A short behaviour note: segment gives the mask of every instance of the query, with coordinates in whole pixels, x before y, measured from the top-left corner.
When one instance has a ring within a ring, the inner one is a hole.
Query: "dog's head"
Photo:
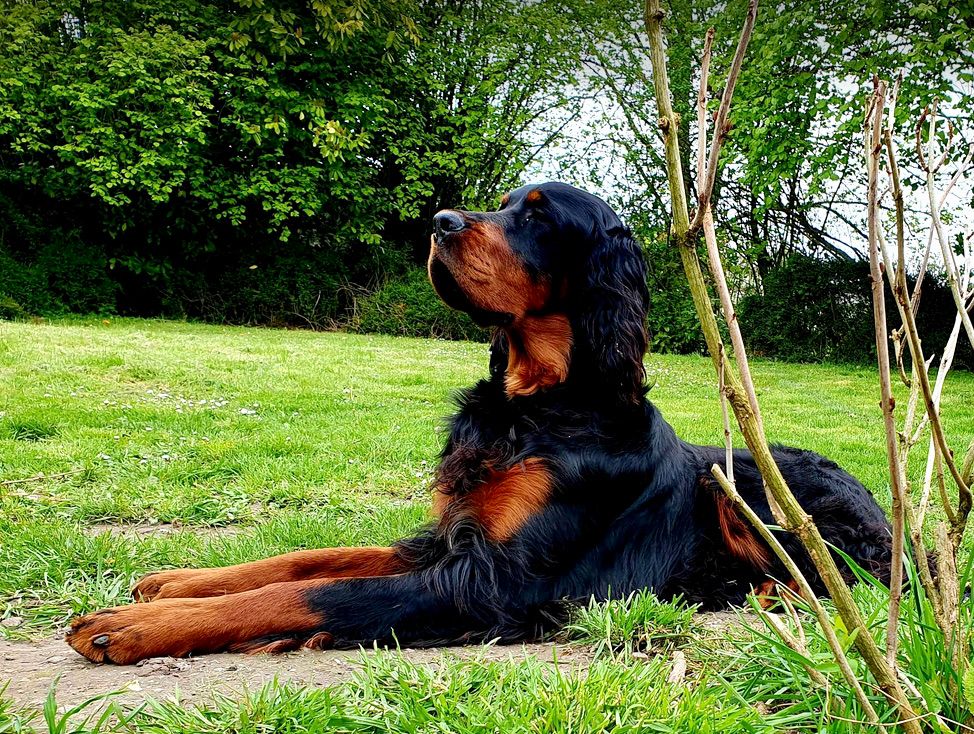
[[[592,390],[613,392],[629,402],[642,400],[645,373],[642,360],[647,346],[645,321],[648,305],[645,263],[639,248],[614,211],[598,197],[560,182],[524,186],[503,197],[497,212],[442,210],[435,215],[428,269],[433,286],[446,304],[470,314],[479,324],[500,327],[495,347],[506,353],[505,383],[509,396],[526,395],[575,378],[592,381]]]

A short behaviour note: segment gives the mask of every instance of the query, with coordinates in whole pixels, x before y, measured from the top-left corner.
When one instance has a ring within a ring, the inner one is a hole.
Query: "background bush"
[[[48,219],[43,221],[0,194],[0,258],[0,302],[6,304],[7,315],[54,315],[72,312],[104,314],[115,312],[119,288],[110,271],[110,264],[104,248],[97,239],[85,240],[78,229],[69,222]]]
[[[875,340],[869,263],[846,260],[823,261],[796,255],[765,275],[763,293],[746,295],[739,303],[738,313],[744,335],[753,354],[789,361],[820,362],[824,361],[862,363],[875,361]],[[929,274],[925,278],[917,320],[926,355],[941,354],[947,341],[956,311],[949,288],[934,275]],[[959,368],[974,369],[974,355],[962,336],[954,362]],[[887,290],[886,312],[890,330],[899,326],[899,317],[891,293]],[[912,291],[915,278],[907,278]]]
[[[679,253],[665,231],[658,228],[657,223],[648,221],[646,217],[634,217],[632,224],[633,233],[641,243],[647,266],[647,282],[650,298],[650,307],[647,323],[651,351],[682,354],[702,353],[706,347]]]
[[[467,315],[448,308],[436,295],[423,269],[412,269],[405,277],[391,280],[376,290],[357,301],[357,315],[352,321],[351,326],[358,331],[390,334],[401,336],[430,337],[486,341],[489,335],[487,330],[477,326]]]
[[[445,206],[487,207],[517,182],[543,139],[558,144],[563,114],[574,115],[582,102],[569,93],[582,64],[583,40],[555,4],[500,0],[469,3],[450,0],[350,0],[346,3],[230,0],[132,0],[116,3],[32,1],[3,3],[0,25],[0,288],[7,311],[45,315],[69,311],[185,316],[237,323],[328,325],[349,316],[347,292],[389,279],[426,260],[432,215]]]

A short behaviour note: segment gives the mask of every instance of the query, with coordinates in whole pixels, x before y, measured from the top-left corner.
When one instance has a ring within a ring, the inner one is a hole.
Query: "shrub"
[[[84,243],[72,234],[55,229],[51,233],[53,241],[40,246],[35,254],[26,261],[14,259],[8,251],[0,250],[0,316],[15,317],[30,315],[52,315],[70,312],[105,314],[115,313],[118,287],[109,275],[108,261],[101,249]]]
[[[705,343],[679,253],[669,240],[666,231],[654,229],[652,225],[635,216],[633,224],[634,234],[642,244],[647,266],[647,282],[650,298],[650,305],[647,323],[651,350],[655,352],[685,354],[702,352],[705,348]]]
[[[25,266],[15,261],[5,252],[0,249],[0,318],[20,318],[33,314],[43,314],[53,310],[50,297],[42,274],[37,268]]]
[[[764,293],[745,296],[738,305],[738,314],[749,349],[754,355],[796,362],[822,362],[867,363],[875,360],[875,344],[869,264],[862,261],[825,261],[796,254],[764,276]],[[925,279],[918,319],[918,329],[923,339],[926,354],[940,354],[947,340],[955,312],[948,287],[931,274]],[[970,369],[974,364],[974,355],[966,345],[959,345],[955,365]],[[899,326],[899,316],[891,295],[887,292],[886,308],[890,331]]]
[[[439,299],[428,280],[424,270],[417,268],[411,270],[402,278],[389,281],[373,292],[357,301],[355,315],[351,321],[350,327],[361,332],[380,333],[404,336],[430,337],[487,341],[488,331],[473,323],[469,316],[448,307]]]
[[[700,353],[705,349],[705,343],[690,292],[685,280],[671,279],[664,285],[652,276],[649,283],[650,289],[650,308],[647,322],[651,350],[656,352],[681,354]]]
[[[162,310],[212,322],[276,326],[333,327],[339,315],[341,286],[339,279],[342,268],[336,257],[328,251],[304,246],[292,248],[280,253],[267,252],[235,257],[223,251],[206,263],[199,262],[196,268],[181,268],[167,280],[162,303]]]
[[[741,299],[738,310],[743,332],[754,354],[790,361],[812,361],[865,362],[875,354],[872,308],[868,263],[853,261],[826,262],[803,256],[792,256],[781,266],[768,272],[763,281],[764,294],[752,294]]]
[[[37,258],[37,265],[47,278],[48,292],[61,311],[80,313],[110,314],[115,312],[118,287],[109,274],[109,262],[102,247],[84,242],[74,233],[67,233],[61,242],[49,244],[41,249]]]

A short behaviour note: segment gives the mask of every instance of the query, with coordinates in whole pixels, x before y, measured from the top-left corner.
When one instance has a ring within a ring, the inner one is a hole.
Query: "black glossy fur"
[[[397,545],[398,553],[417,569],[403,576],[341,581],[312,593],[308,601],[328,618],[327,629],[339,645],[394,639],[409,645],[502,638],[506,642],[534,637],[562,621],[566,601],[623,596],[636,589],[652,589],[664,596],[678,595],[709,610],[742,603],[752,588],[770,577],[788,580],[776,558],[767,569],[730,554],[718,524],[716,488],[710,480],[710,466],[724,463],[723,449],[691,445],[680,440],[645,395],[643,361],[646,345],[644,323],[648,305],[643,255],[612,209],[598,198],[560,183],[520,188],[497,213],[462,213],[470,221],[484,221],[503,228],[508,244],[533,277],[566,284],[546,307],[568,316],[574,338],[568,380],[530,395],[508,398],[503,381],[508,355],[506,338],[500,329],[492,347],[490,377],[461,393],[438,476],[446,492],[461,497],[475,489],[489,467],[504,469],[529,459],[543,459],[554,481],[548,504],[506,542],[491,542],[477,523],[467,519],[445,522]],[[828,459],[811,452],[779,446],[774,454],[794,494],[817,522],[824,537],[884,581],[889,581],[890,529],[885,515],[863,485]],[[772,522],[759,475],[748,452],[737,451],[734,469],[739,491],[765,521]],[[813,567],[793,537],[782,538],[808,578],[820,585]],[[531,191],[541,191],[540,204],[526,198]],[[494,322],[509,323],[503,313]]]
[[[709,468],[724,461],[723,449],[690,445],[680,440],[646,397],[644,366],[648,301],[643,256],[630,234],[604,201],[569,186],[554,183],[517,189],[496,212],[439,212],[431,250],[430,277],[439,294],[480,321],[497,326],[488,377],[461,394],[436,477],[436,524],[391,548],[310,550],[225,568],[169,570],[143,578],[134,591],[139,603],[95,612],[73,620],[65,641],[94,662],[132,663],[154,656],[230,651],[280,651],[305,646],[372,644],[373,640],[413,645],[496,639],[511,641],[533,638],[562,623],[569,603],[650,589],[713,609],[741,603],[753,587],[769,590],[769,577],[788,582],[783,569],[713,486]],[[890,529],[883,513],[862,485],[827,459],[812,453],[783,447],[774,450],[781,470],[803,507],[814,517],[825,538],[885,582],[890,576]],[[748,452],[740,451],[734,459],[738,490],[765,521],[771,521],[760,478]],[[813,567],[793,537],[782,540],[813,584],[820,585]]]

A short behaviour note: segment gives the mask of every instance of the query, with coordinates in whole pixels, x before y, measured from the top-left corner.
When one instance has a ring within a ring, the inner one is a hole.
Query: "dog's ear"
[[[646,321],[649,299],[646,281],[646,267],[642,252],[628,229],[616,222],[610,222],[607,226],[597,225],[592,237],[593,245],[581,276],[583,284],[576,323],[576,338],[581,341],[599,382],[612,388],[622,401],[636,403],[641,401],[645,393],[644,383],[646,376],[643,360],[648,344]]]

